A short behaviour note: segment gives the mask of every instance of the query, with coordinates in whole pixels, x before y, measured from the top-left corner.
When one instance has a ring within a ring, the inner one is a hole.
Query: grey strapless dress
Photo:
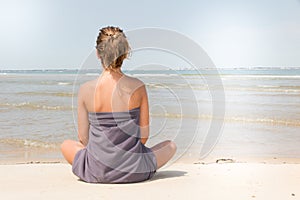
[[[141,143],[140,138],[140,130],[139,123],[140,109],[136,108],[125,112],[103,112],[89,113],[89,121],[90,125],[89,130],[89,141],[86,147],[78,152],[75,156],[72,168],[73,173],[85,182],[96,183],[126,183],[143,181],[149,179],[153,176],[157,169],[155,156],[152,151]]]

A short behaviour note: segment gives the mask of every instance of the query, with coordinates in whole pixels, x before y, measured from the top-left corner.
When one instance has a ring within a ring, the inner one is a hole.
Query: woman
[[[72,166],[73,173],[79,177],[83,181],[94,183],[124,183],[144,181],[151,178],[157,170],[169,161],[175,153],[176,149],[176,145],[171,141],[165,141],[158,144],[151,148],[146,147],[145,144],[149,135],[149,113],[147,93],[143,82],[135,78],[127,76],[120,70],[124,59],[129,55],[130,48],[125,35],[120,28],[110,26],[101,29],[96,42],[96,48],[97,56],[101,61],[103,71],[99,78],[85,83],[80,87],[78,95],[78,134],[79,142],[70,140],[65,140],[61,146],[61,150],[65,158]]]

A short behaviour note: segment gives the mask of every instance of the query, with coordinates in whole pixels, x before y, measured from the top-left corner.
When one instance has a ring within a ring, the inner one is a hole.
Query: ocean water
[[[149,98],[151,131],[148,146],[153,145],[157,142],[167,139],[175,140],[178,146],[178,151],[174,159],[192,162],[202,159],[201,153],[213,121],[216,117],[222,125],[222,130],[211,137],[215,146],[207,152],[207,156],[218,157],[277,157],[300,158],[300,69],[295,68],[287,69],[274,68],[264,69],[227,69],[219,70],[219,76],[208,69],[198,72],[189,70],[167,71],[125,71],[126,74],[139,78],[146,83]],[[59,149],[60,143],[66,139],[77,139],[76,111],[77,91],[81,83],[96,78],[100,72],[93,70],[0,70],[0,162],[47,160],[58,161],[62,159]],[[212,95],[215,89],[215,84],[206,82],[209,77],[217,77],[221,79],[224,87],[224,98],[214,99]],[[213,115],[214,106],[221,106],[224,104],[225,114],[224,118]]]

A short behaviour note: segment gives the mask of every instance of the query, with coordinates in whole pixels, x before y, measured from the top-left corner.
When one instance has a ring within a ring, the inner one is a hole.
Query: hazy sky
[[[300,66],[300,0],[251,0],[246,1],[222,0],[169,1],[157,0],[146,1],[140,0],[123,1],[77,0],[0,0],[0,69],[78,68],[94,47],[99,28],[109,25],[121,26],[125,31],[143,27],[157,27],[170,29],[186,35],[196,41],[208,54],[217,66],[221,67],[246,66]]]

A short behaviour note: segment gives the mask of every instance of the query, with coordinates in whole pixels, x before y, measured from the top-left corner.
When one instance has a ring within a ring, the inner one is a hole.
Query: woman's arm
[[[80,87],[78,94],[78,138],[81,143],[85,146],[87,145],[89,137],[89,125],[88,116],[88,112],[85,105],[84,100],[85,92],[84,85]]]
[[[144,84],[140,89],[141,91],[141,96],[140,113],[140,123],[141,139],[141,143],[145,144],[148,139],[149,135],[149,110],[148,101],[147,92]]]

